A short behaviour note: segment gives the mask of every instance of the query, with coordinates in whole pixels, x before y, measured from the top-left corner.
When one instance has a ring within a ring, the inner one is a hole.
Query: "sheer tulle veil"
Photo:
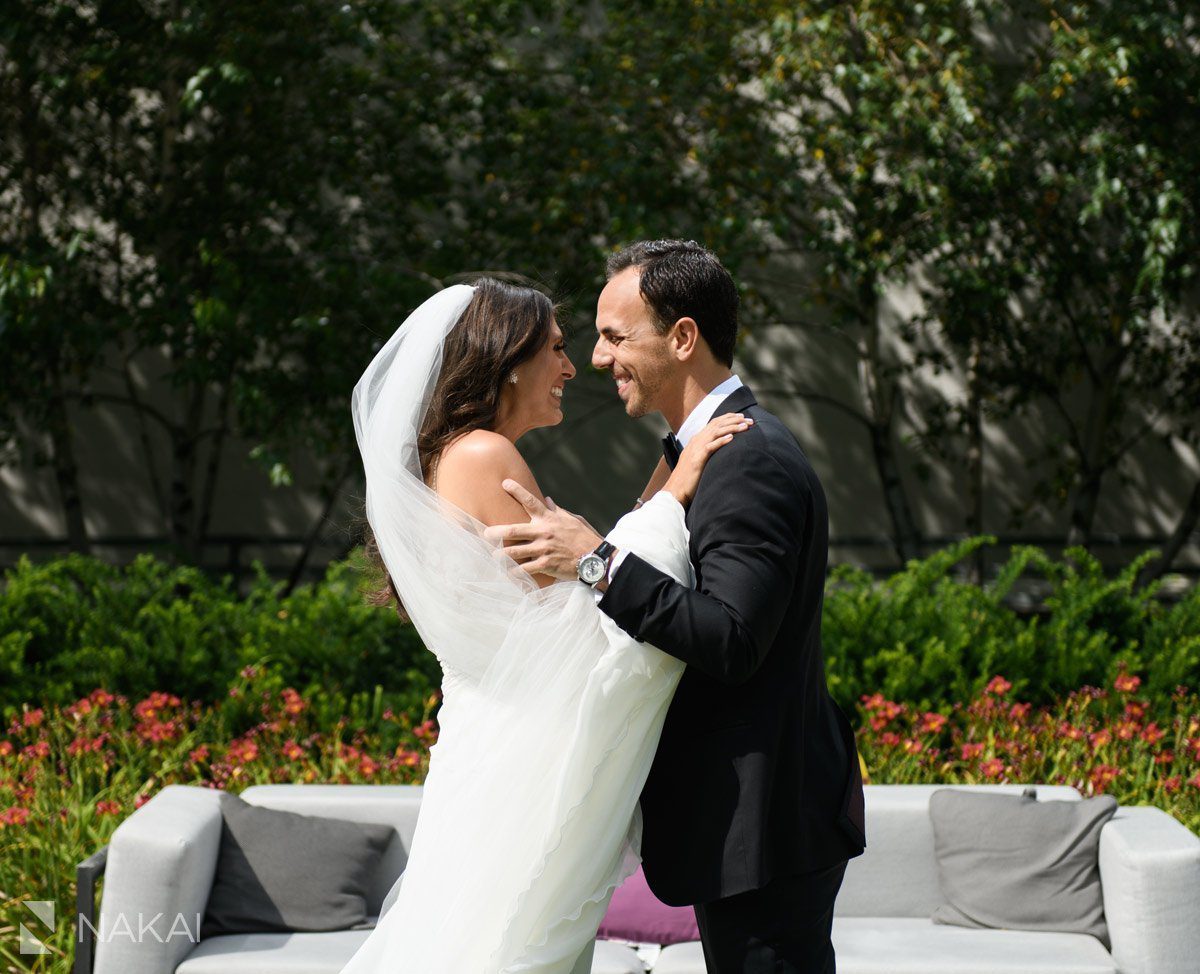
[[[420,816],[399,896],[342,974],[500,974],[504,972],[566,973],[593,935],[613,890],[636,866],[640,824],[635,804],[653,757],[666,709],[682,670],[682,663],[627,636],[597,609],[591,589],[573,581],[539,589],[516,564],[482,536],[482,524],[438,497],[423,483],[416,439],[440,371],[444,341],[475,293],[471,286],[455,285],[436,294],[414,311],[376,355],[354,389],[351,409],[366,476],[366,509],[384,564],[427,648],[437,656],[445,674],[445,694]],[[682,508],[669,495],[662,494],[620,520],[608,537],[692,585]],[[379,660],[379,680],[388,681],[387,659]]]

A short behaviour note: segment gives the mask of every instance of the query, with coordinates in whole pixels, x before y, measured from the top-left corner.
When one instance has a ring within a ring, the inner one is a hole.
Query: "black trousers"
[[[774,879],[762,888],[695,906],[708,974],[835,974],[835,957],[831,939],[834,902],[843,880],[846,862],[822,870]]]

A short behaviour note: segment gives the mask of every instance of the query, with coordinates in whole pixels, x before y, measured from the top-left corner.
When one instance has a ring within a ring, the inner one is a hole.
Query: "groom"
[[[710,457],[686,517],[697,588],[690,590],[630,552],[614,551],[579,518],[538,500],[511,480],[504,485],[527,509],[531,523],[491,529],[491,536],[518,545],[513,555],[528,568],[569,580],[592,575],[580,558],[594,551],[608,563],[595,587],[604,593],[598,606],[626,632],[686,662],[642,797],[644,874],[657,897],[672,905],[694,904],[709,974],[835,971],[830,934],[834,904],[848,859],[862,853],[865,842],[861,777],[851,727],[827,691],[819,629],[829,541],[826,502],[818,477],[793,436],[730,370],[738,327],[736,286],[716,256],[692,241],[640,242],[612,256],[597,309],[594,366],[611,371],[629,417],[660,412],[674,432],[663,442],[668,464],[712,416],[741,411],[755,423]]]

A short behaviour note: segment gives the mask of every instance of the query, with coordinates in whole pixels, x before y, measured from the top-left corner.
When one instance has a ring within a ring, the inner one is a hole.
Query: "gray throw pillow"
[[[242,932],[325,931],[348,929],[366,921],[366,898],[374,872],[395,831],[391,826],[347,821],[258,807],[225,792],[220,799],[223,822],[217,867],[201,929],[201,938]]]
[[[1109,948],[1098,865],[1099,836],[1102,827],[1119,807],[1111,796],[1101,796],[1077,802],[1061,801],[1037,802],[1033,788],[1019,796],[944,789],[932,794],[930,804],[940,885],[946,903],[934,910],[933,922],[963,926],[1091,934]]]

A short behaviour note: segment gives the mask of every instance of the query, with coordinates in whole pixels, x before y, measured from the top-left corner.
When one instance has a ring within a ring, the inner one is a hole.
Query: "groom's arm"
[[[713,457],[691,511],[699,586],[690,590],[632,553],[626,555],[598,606],[631,636],[649,643],[722,682],[737,685],[753,676],[773,643],[793,593],[808,504],[801,487],[766,450],[726,448]]]

